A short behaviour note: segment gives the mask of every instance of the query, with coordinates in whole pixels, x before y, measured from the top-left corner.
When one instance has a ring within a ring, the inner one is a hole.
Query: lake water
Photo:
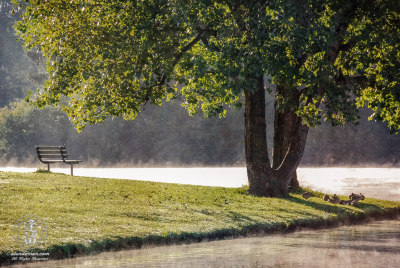
[[[115,252],[106,252],[98,255],[59,261],[52,261],[22,265],[15,265],[11,267],[319,267],[400,267],[400,220],[374,222],[366,225],[348,226],[315,231],[304,231],[282,235],[273,235],[217,241],[185,245],[181,245]],[[329,193],[334,193],[347,195],[351,193],[362,193],[368,197],[400,201],[400,169],[354,168],[299,168],[298,173],[300,184]],[[131,179],[190,184],[230,187],[238,187],[247,183],[246,172],[245,168],[195,168],[169,169],[159,168],[149,169],[145,168],[131,169],[120,168],[116,169],[75,168],[74,175],[108,178]],[[7,168],[1,168],[0,170],[7,171],[30,172],[37,169]],[[69,169],[59,169],[55,168],[51,171],[69,173]]]
[[[116,252],[106,252],[99,255],[58,261],[51,261],[39,263],[32,263],[15,267],[67,267],[71,268],[96,267],[190,267],[198,268],[209,267],[303,267],[311,268],[338,267],[364,268],[369,267],[373,268],[382,267],[400,267],[400,221],[381,221],[363,225],[351,226],[314,231],[304,231],[282,235],[274,235],[208,242],[194,244],[151,248]]]

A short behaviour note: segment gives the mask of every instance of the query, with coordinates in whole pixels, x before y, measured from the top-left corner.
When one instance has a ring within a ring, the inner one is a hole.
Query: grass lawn
[[[286,198],[265,198],[249,195],[246,188],[232,188],[197,186],[152,182],[70,176],[64,174],[40,172],[28,173],[0,172],[0,261],[9,258],[9,253],[23,251],[13,238],[13,228],[16,221],[24,215],[35,215],[42,219],[47,226],[48,235],[45,243],[38,249],[30,250],[34,252],[50,252],[50,258],[61,258],[76,254],[80,255],[103,250],[133,248],[148,244],[161,244],[244,235],[251,233],[286,229],[297,226],[323,226],[350,220],[365,219],[372,215],[398,213],[400,203],[396,202],[367,198],[359,203],[358,208],[342,205],[335,205],[322,200],[323,193],[309,191],[312,197],[306,200],[301,197],[302,190]],[[347,201],[348,197],[338,196]]]

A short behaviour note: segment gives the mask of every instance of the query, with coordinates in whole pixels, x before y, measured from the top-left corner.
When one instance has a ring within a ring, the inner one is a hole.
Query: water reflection
[[[283,235],[276,235],[209,242],[196,244],[151,248],[139,250],[103,253],[95,256],[59,261],[50,261],[44,264],[54,267],[320,267],[400,267],[400,221],[381,221],[365,225],[351,226],[314,231],[304,231]],[[43,263],[32,263],[22,267],[43,267]]]

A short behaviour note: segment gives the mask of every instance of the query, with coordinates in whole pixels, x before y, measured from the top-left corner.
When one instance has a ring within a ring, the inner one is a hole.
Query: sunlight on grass
[[[340,219],[350,215],[357,216],[371,212],[382,212],[389,208],[398,208],[399,203],[388,201],[366,198],[357,208],[348,206],[330,204],[322,200],[322,193],[310,191],[311,199],[302,199],[300,190],[287,198],[265,198],[248,195],[246,186],[238,188],[211,187],[140,181],[107,179],[70,176],[63,174],[42,172],[26,173],[0,172],[0,253],[19,251],[21,250],[14,240],[12,231],[15,221],[25,215],[34,215],[40,217],[47,225],[48,235],[45,244],[39,248],[43,251],[55,245],[81,245],[89,248],[102,241],[133,237],[144,239],[151,237],[176,237],[187,234],[200,236],[223,230],[228,233],[243,233],[256,225],[267,229],[282,225],[303,224],[314,222],[325,222],[330,219]]]

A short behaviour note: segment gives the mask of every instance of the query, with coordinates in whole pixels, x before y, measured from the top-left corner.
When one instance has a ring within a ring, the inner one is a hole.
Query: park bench
[[[67,160],[67,154],[66,147],[64,146],[35,146],[38,157],[40,161],[48,166],[48,171],[50,171],[50,164],[52,164],[58,162],[64,162],[65,164],[69,164],[71,167],[71,175],[73,175],[73,166],[74,164],[78,164],[82,161],[80,160]]]

